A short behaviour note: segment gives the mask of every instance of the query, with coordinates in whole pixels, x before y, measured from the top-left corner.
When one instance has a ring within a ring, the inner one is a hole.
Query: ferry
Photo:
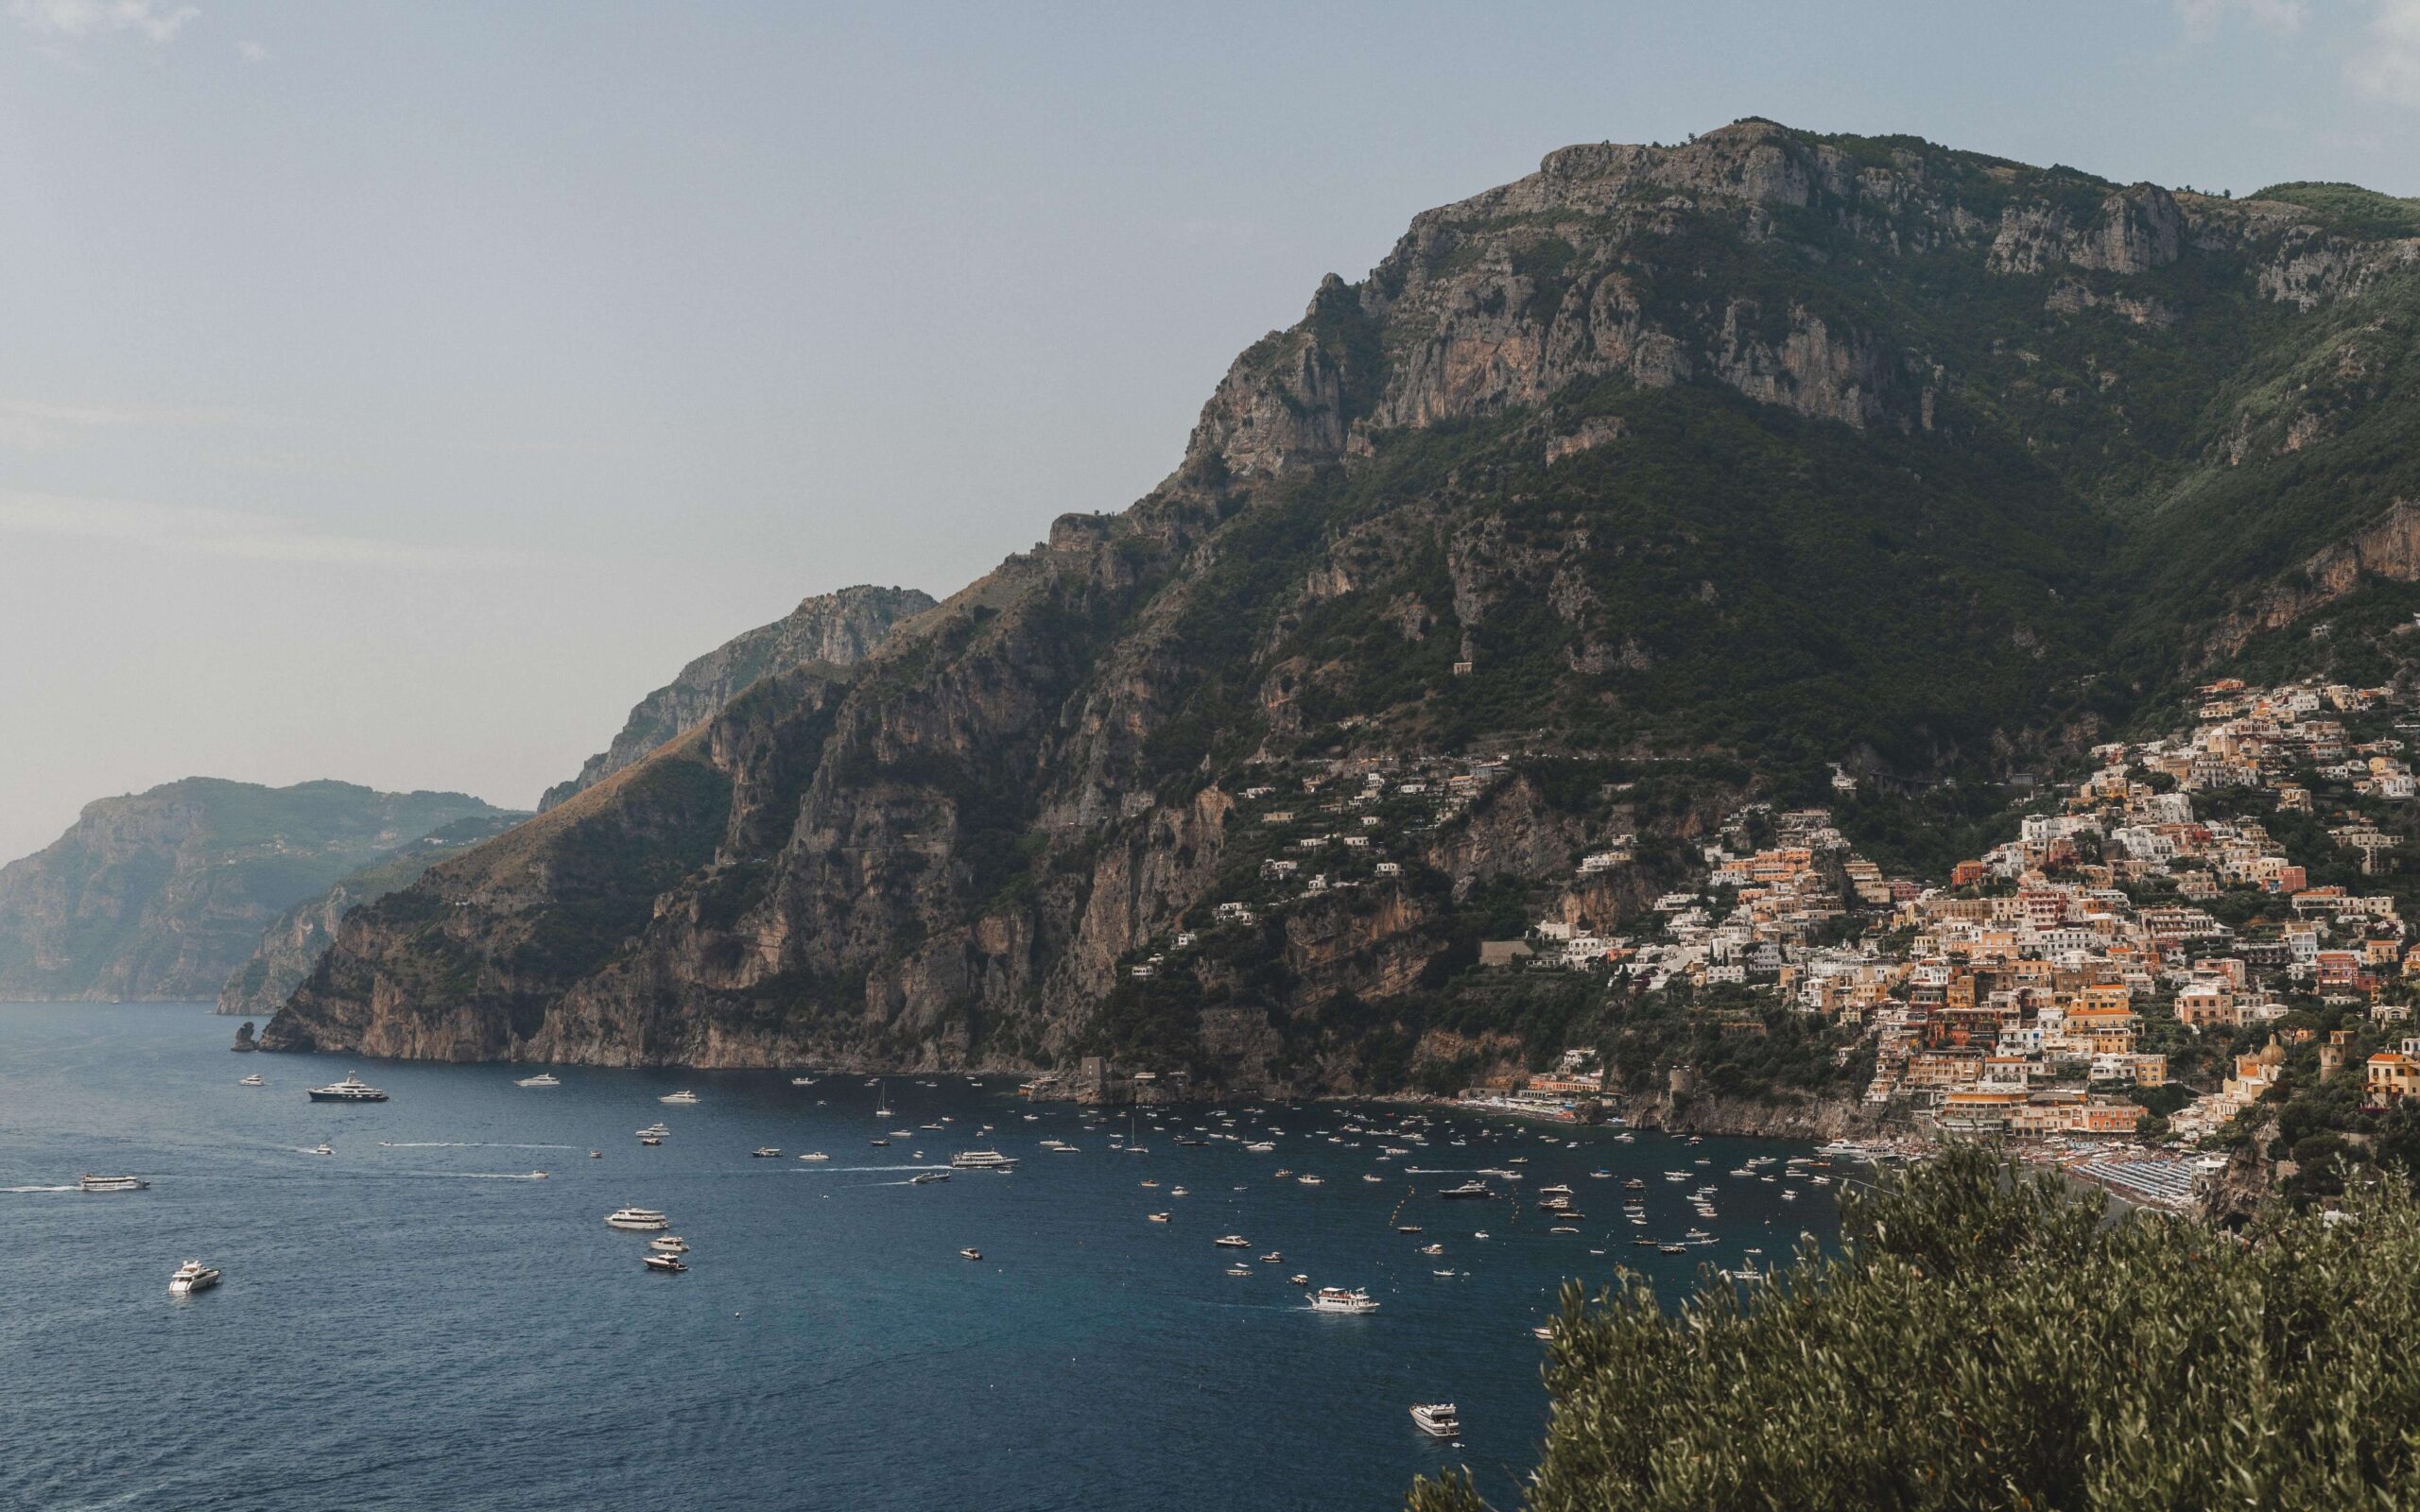
[[[1353,1314],[1364,1314],[1378,1310],[1381,1304],[1370,1297],[1366,1290],[1324,1287],[1306,1295],[1313,1311]]]
[[[953,1156],[950,1163],[955,1169],[1010,1171],[1018,1163],[1015,1158],[1004,1156],[994,1150],[962,1151]]]
[[[695,1105],[700,1100],[694,1091],[683,1090],[659,1097],[659,1103],[670,1105]]]
[[[684,1262],[676,1254],[664,1254],[650,1253],[642,1257],[643,1264],[648,1269],[663,1273],[684,1273],[688,1268]]]
[[[355,1073],[349,1073],[343,1081],[321,1088],[309,1090],[309,1100],[316,1102],[368,1103],[389,1101],[389,1094],[385,1091],[363,1083]]]
[[[221,1279],[221,1272],[216,1268],[205,1266],[199,1261],[189,1260],[180,1266],[172,1277],[167,1288],[172,1296],[183,1297],[216,1286]]]
[[[525,1088],[552,1088],[561,1086],[559,1079],[550,1074],[541,1073],[528,1077],[517,1079],[514,1085]]]
[[[147,1189],[147,1180],[132,1176],[106,1176],[86,1174],[79,1177],[78,1190],[85,1193],[106,1193],[134,1191]]]
[[[608,1226],[619,1229],[637,1231],[662,1231],[668,1228],[668,1217],[661,1211],[627,1206],[608,1215],[605,1220]]]

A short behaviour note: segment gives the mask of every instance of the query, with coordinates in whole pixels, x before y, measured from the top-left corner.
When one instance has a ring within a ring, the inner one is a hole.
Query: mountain
[[[861,585],[806,598],[783,620],[747,631],[684,666],[675,680],[643,697],[607,750],[590,758],[576,777],[546,790],[540,809],[550,808],[628,766],[715,713],[745,688],[769,674],[810,662],[846,667],[874,650],[900,622],[934,608],[936,600],[919,590]]]
[[[202,777],[90,803],[61,838],[42,851],[0,868],[0,999],[182,1000],[210,998],[252,949],[270,918],[367,863],[458,820],[502,813],[467,794],[422,792],[393,795],[337,782],[312,782],[280,789]]]
[[[270,1017],[302,982],[332,941],[344,913],[410,884],[433,864],[467,847],[491,838],[529,816],[526,812],[498,812],[456,820],[388,852],[341,878],[326,890],[287,907],[263,930],[252,954],[233,971],[217,990],[217,1013]]]
[[[336,944],[266,1032],[270,1045],[627,1063],[1058,1066],[1089,1053],[1227,1088],[1305,1092],[1436,1085],[1550,1056],[1594,1008],[1579,996],[1472,970],[1479,944],[1544,917],[1616,928],[1678,876],[1713,816],[1748,797],[1828,800],[1832,766],[1885,794],[1841,814],[1896,865],[2014,782],[2163,709],[2214,666],[2314,656],[2372,681],[2403,666],[2420,575],[2420,205],[2339,185],[2287,185],[2245,201],[2172,192],[1890,138],[1823,136],[1748,119],[1677,146],[1577,146],[1518,181],[1425,214],[1366,279],[1323,281],[1301,320],[1245,350],[1207,403],[1178,470],[1122,514],[1074,516],[852,665],[776,673],[643,761],[343,920]],[[1630,859],[1583,876],[1574,863],[1602,847]]]

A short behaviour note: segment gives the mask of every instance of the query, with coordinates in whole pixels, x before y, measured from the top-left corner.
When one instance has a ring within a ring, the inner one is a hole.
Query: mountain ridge
[[[1540,914],[1612,928],[1643,908],[1716,811],[1752,793],[1797,801],[1829,791],[1829,771],[1962,796],[2073,755],[2223,661],[2229,614],[2306,615],[2349,593],[2409,593],[2407,557],[2372,549],[2332,578],[2292,575],[2418,497],[2420,241],[2366,198],[2230,201],[1886,138],[1824,137],[1750,119],[1674,147],[1566,147],[1526,179],[1423,214],[1365,280],[1322,279],[1301,321],[1249,345],[1210,395],[1175,472],[1121,514],[1076,514],[844,672],[769,678],[520,849],[481,848],[354,916],[265,1037],[273,1045],[647,1063],[1047,1067],[1094,1052],[1220,1085],[1297,1091],[1383,1090],[1443,1064],[1529,1054],[1545,1004],[1482,1004],[1466,972],[1484,931]],[[1241,793],[1448,757],[1506,773],[1445,820],[1383,819],[1375,841],[1394,871],[1315,895],[1268,885],[1268,867],[1314,832],[1269,825]],[[1575,856],[1627,833],[1638,858],[1616,873],[1575,884]],[[1214,906],[1259,899],[1253,926],[1215,927]]]

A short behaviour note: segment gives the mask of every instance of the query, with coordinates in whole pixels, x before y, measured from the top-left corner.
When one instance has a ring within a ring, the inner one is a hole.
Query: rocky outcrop
[[[551,807],[643,759],[649,752],[711,717],[746,688],[769,675],[812,662],[845,668],[870,654],[903,622],[934,608],[936,600],[919,590],[862,585],[807,598],[785,618],[744,633],[685,665],[672,682],[649,694],[636,705],[608,748],[589,759],[577,776],[547,790],[540,809]]]
[[[462,817],[502,813],[468,795],[424,792],[390,794],[330,781],[280,788],[198,778],[90,804],[58,843],[0,869],[0,999],[182,1001],[212,998],[251,952],[270,918],[348,872]]]
[[[2420,581],[2420,502],[2397,499],[2380,519],[2319,552],[2255,595],[2250,603],[2231,612],[2216,628],[2207,644],[2212,655],[2238,650],[2256,634],[2288,626],[2348,594],[2368,579],[2403,583]]]
[[[1891,1125],[1882,1113],[1854,1098],[1818,1098],[1786,1093],[1764,1099],[1661,1091],[1651,1094],[1609,1099],[1609,1108],[1620,1114],[1633,1128],[1654,1128],[1674,1134],[1825,1141],[1872,1137],[1886,1132]]]

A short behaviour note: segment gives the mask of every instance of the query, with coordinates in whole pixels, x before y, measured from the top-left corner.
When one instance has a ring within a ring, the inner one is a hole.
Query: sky
[[[2420,0],[2114,0],[1983,5],[1666,0],[1659,4],[885,5],[0,0],[0,860],[48,844],[88,800],[191,775],[455,789],[521,807],[606,743],[633,701],[696,655],[817,593],[866,580],[949,593],[1041,537],[1058,512],[1123,507],[1173,469],[1201,404],[1238,351],[1298,318],[1322,273],[1361,276],[1419,211],[1524,175],[1550,149],[1578,141],[1672,141],[1750,113],[1823,130],[1907,133],[2007,157],[2239,195],[2281,180],[2343,180],[2420,196]]]

